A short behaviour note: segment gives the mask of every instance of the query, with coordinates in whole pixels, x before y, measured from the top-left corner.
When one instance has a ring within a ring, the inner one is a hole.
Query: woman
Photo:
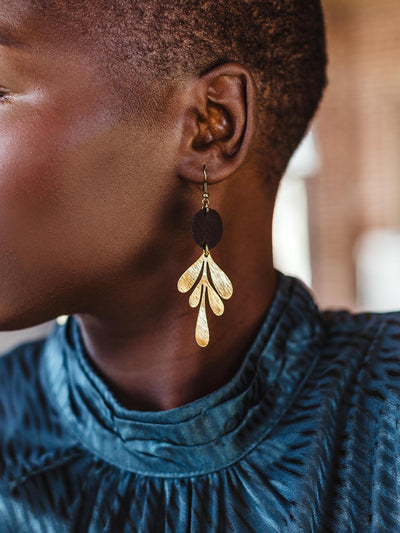
[[[56,325],[48,337],[18,346],[0,359],[1,531],[36,532],[325,532],[399,531],[399,385],[400,313],[351,314],[348,310],[320,312],[305,284],[274,269],[272,260],[271,229],[274,202],[281,175],[317,108],[326,82],[324,28],[319,1],[297,2],[293,0],[206,2],[17,0],[0,4],[1,294],[0,330],[20,329],[67,314],[67,322]]]

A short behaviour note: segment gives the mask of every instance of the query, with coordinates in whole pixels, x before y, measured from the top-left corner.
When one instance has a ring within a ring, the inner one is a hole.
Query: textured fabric
[[[0,359],[0,532],[54,533],[73,532],[157,533],[294,532],[400,532],[400,313],[351,313],[346,310],[319,311],[310,291],[299,279],[277,272],[277,287],[265,319],[235,376],[222,387],[191,403],[166,411],[132,411],[119,405],[88,359],[77,320],[71,315],[65,325],[56,325],[47,338],[20,345]]]

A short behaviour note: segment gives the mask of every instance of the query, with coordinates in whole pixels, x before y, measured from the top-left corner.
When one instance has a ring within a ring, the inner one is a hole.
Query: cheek
[[[91,103],[71,105],[70,98],[51,106],[45,106],[20,105],[4,110],[0,105],[0,329],[27,327],[67,312],[86,311],[86,304],[103,284],[131,265],[133,257],[150,242],[154,246],[156,230],[153,226],[161,211],[160,207],[171,194],[167,182],[160,177],[160,170],[170,155],[168,147],[161,148],[158,141],[140,131],[120,130],[111,116]]]
[[[79,248],[79,232],[83,233],[91,231],[89,221],[97,219],[93,215],[97,208],[105,210],[108,191],[107,186],[111,187],[113,183],[113,157],[110,148],[113,124],[106,112],[96,108],[91,102],[86,104],[59,98],[56,102],[19,103],[15,107],[4,112],[0,106],[0,251],[6,247],[17,249],[19,242],[25,245],[20,251],[35,249],[33,260],[40,259],[40,249],[49,250],[51,246],[71,245],[71,254]]]
[[[13,317],[24,311],[32,311],[35,302],[42,307],[41,299],[51,297],[50,286],[57,284],[57,271],[51,261],[56,253],[57,239],[57,225],[63,207],[57,192],[59,190],[54,163],[62,138],[62,131],[52,115],[27,111],[22,105],[4,110],[0,105],[0,298],[0,329],[21,328],[30,325],[26,317],[20,322],[13,323]],[[28,318],[36,323],[47,320],[45,315],[41,321],[40,314],[29,313]]]
[[[54,163],[62,138],[62,131],[51,115],[39,115],[32,112],[24,115],[24,120],[20,120],[14,112],[12,121],[2,116],[0,128],[0,251],[13,250],[25,259],[23,251],[30,252],[29,247],[34,239],[40,236],[44,239],[48,229],[54,221],[54,217],[62,207],[57,196],[58,186]],[[36,240],[36,247],[40,241]]]
[[[52,170],[52,157],[57,145],[57,133],[44,119],[36,120],[34,116],[30,115],[30,120],[24,124],[14,121],[12,125],[3,122],[0,127],[0,216],[3,215],[2,225],[0,229],[2,233],[10,227],[6,228],[8,215],[16,214],[18,219],[22,221],[40,212],[46,204],[51,187],[51,183],[48,177]]]
[[[47,310],[41,322],[65,312],[68,304],[82,308],[90,293],[101,281],[113,275],[141,234],[141,228],[131,227],[130,218],[135,213],[139,221],[145,219],[142,210],[149,202],[137,202],[132,192],[132,176],[125,168],[142,169],[138,160],[129,161],[126,152],[127,139],[122,143],[111,116],[92,105],[86,111],[82,105],[71,106],[70,102],[65,101],[57,103],[57,108],[44,105],[37,111],[30,105],[18,105],[5,109],[0,106],[0,330],[11,323],[12,317],[21,316],[22,309],[29,310],[32,319],[39,323],[40,309]],[[134,190],[138,197],[144,199],[144,192],[138,184]],[[19,327],[27,327],[27,321],[17,323]],[[60,305],[58,309],[51,308],[51,304]],[[142,184],[147,182],[142,175]]]
[[[42,105],[40,113],[21,105],[5,111],[0,107],[0,330],[11,326],[20,328],[29,326],[25,316],[22,322],[13,322],[15,316],[22,317],[23,310],[29,311],[29,318],[36,323],[47,320],[64,312],[63,308],[69,300],[75,301],[77,292],[84,296],[84,288],[88,286],[88,276],[92,274],[90,262],[97,256],[90,247],[95,241],[93,230],[85,217],[85,204],[88,198],[95,196],[89,191],[95,185],[88,171],[91,166],[91,158],[98,159],[96,151],[97,142],[90,143],[98,121],[74,111],[67,103],[60,108],[68,109],[68,118],[52,108],[47,111]],[[61,308],[51,309],[51,305],[59,303]],[[41,309],[50,314],[41,316]],[[86,171],[82,170],[86,161]]]

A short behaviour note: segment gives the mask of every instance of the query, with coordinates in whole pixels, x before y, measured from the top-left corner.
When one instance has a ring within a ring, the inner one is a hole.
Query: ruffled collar
[[[317,360],[322,331],[320,313],[308,289],[299,279],[285,275],[276,269],[277,281],[274,296],[261,326],[235,375],[222,387],[194,401],[173,409],[162,411],[146,411],[130,410],[120,405],[89,361],[77,319],[71,314],[65,324],[56,326],[44,343],[41,362],[46,391],[63,424],[67,425],[84,447],[116,466],[145,475],[175,477],[198,475],[216,471],[238,461],[264,440],[285,411],[289,408]]]

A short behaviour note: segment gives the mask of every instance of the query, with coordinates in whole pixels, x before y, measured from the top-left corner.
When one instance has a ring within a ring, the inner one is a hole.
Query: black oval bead
[[[214,209],[209,208],[208,212],[202,208],[193,216],[191,227],[191,232],[194,240],[203,250],[206,242],[208,244],[208,248],[211,249],[216,246],[222,237],[223,229],[221,217]]]

